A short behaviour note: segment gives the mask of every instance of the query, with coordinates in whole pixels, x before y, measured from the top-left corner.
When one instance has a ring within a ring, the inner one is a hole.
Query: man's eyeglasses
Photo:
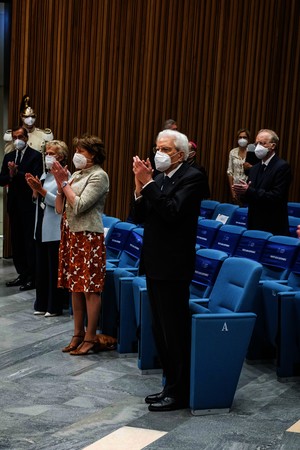
[[[157,147],[156,146],[155,151],[160,151],[164,153],[169,153],[174,149],[176,148],[174,147]]]

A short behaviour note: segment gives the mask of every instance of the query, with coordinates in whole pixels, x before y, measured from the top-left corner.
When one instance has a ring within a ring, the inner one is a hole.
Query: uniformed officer
[[[53,140],[53,134],[50,128],[42,129],[35,127],[36,115],[34,110],[30,105],[30,99],[28,95],[24,95],[21,102],[20,111],[20,116],[22,121],[22,125],[28,132],[28,145],[32,148],[43,153],[44,153],[45,147],[46,142]],[[12,142],[12,130],[10,129],[5,132],[4,136],[5,146],[5,154],[15,149]]]

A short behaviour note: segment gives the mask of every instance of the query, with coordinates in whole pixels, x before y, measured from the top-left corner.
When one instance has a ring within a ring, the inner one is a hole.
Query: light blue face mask
[[[13,144],[15,149],[18,150],[23,150],[25,148],[26,144],[26,142],[20,139],[15,139],[17,140],[14,140]]]

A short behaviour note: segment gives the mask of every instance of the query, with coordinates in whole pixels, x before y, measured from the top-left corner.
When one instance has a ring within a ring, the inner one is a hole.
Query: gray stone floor
[[[16,288],[6,288],[4,282],[16,276],[11,262],[0,258],[0,449],[15,449],[80,450],[123,426],[166,431],[166,435],[144,448],[155,450],[209,450],[252,450],[256,449],[287,450],[300,449],[300,434],[285,431],[300,419],[299,399],[300,395],[300,382],[281,383],[277,381],[274,367],[265,365],[244,365],[232,410],[229,414],[192,416],[189,410],[182,410],[169,413],[150,413],[143,400],[146,394],[159,390],[161,379],[160,375],[142,375],[138,370],[135,357],[119,357],[115,351],[81,357],[74,357],[62,353],[61,349],[69,340],[72,333],[72,320],[66,312],[64,316],[52,318],[33,316],[34,291],[21,292]],[[117,450],[123,447],[116,447],[111,450]]]

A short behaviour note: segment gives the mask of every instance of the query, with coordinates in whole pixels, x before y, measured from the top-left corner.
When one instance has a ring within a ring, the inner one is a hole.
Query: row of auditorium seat
[[[228,203],[221,203],[217,201],[211,200],[204,200],[201,202],[200,213],[200,218],[205,219],[212,219],[217,220],[225,224],[237,225],[247,227],[248,208]],[[288,202],[288,209],[289,231],[291,237],[297,237],[297,232],[296,234],[297,227],[300,223],[300,203],[292,202]]]
[[[204,380],[206,389],[198,391],[198,377],[202,375],[201,364],[211,365],[219,348],[222,356],[225,347],[219,341],[210,340],[208,330],[204,331],[206,337],[202,343],[202,327],[208,327],[214,333],[221,328],[223,340],[230,322],[230,330],[235,329],[230,320],[237,324],[244,319],[248,325],[241,328],[245,331],[243,338],[235,335],[236,344],[231,343],[231,351],[237,343],[245,343],[234,351],[236,361],[223,361],[224,377],[228,376],[232,401],[244,357],[247,350],[255,320],[256,314],[258,315],[258,340],[256,335],[252,344],[252,352],[261,348],[262,338],[272,345],[270,334],[266,336],[266,324],[278,337],[278,308],[273,306],[267,310],[268,301],[262,297],[267,288],[266,280],[280,280],[281,285],[285,285],[289,291],[297,286],[300,279],[299,240],[294,238],[273,236],[267,233],[243,229],[233,258],[231,252],[225,252],[227,246],[221,246],[221,250],[216,248],[199,248],[196,254],[196,268],[191,286],[191,305],[193,336],[192,343],[191,408],[195,413],[210,409],[230,408],[230,402],[208,380]],[[142,243],[142,228],[116,220],[113,226],[107,226],[111,218],[104,217],[104,225],[107,229],[106,240],[108,256],[108,275],[103,297],[102,331],[108,334],[116,335],[118,339],[118,352],[123,353],[138,352],[138,367],[143,372],[160,368],[150,324],[150,310],[145,278],[137,276],[136,272]],[[231,286],[239,286],[241,272],[244,262],[252,259],[260,262],[255,262],[261,269],[257,288],[252,287],[253,299],[243,312],[233,310],[238,303],[236,294],[225,289],[221,276],[227,273],[232,277],[237,277]],[[134,256],[135,263],[128,267],[121,248],[126,240],[122,235],[127,233],[127,238],[135,233],[140,238],[129,239],[126,252]],[[218,347],[213,349],[207,345],[207,339],[212,343],[219,342]],[[234,262],[236,268],[232,271],[227,268]],[[227,315],[226,321],[221,313],[222,307]],[[208,308],[209,314],[203,314],[203,308]],[[204,396],[204,391],[217,393]],[[225,226],[219,223],[218,229],[223,228],[223,235]],[[239,317],[234,314],[246,314],[247,317]],[[281,370],[277,365],[277,374],[285,372]],[[118,259],[125,262],[119,265]],[[206,344],[206,351],[201,347]],[[227,240],[219,239],[219,243]],[[276,342],[276,348],[280,345]],[[212,366],[208,371],[213,370]]]

